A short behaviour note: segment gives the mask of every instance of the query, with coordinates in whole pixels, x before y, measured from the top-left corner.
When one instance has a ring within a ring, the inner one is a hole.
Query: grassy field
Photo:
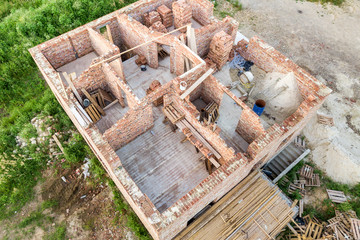
[[[0,87],[1,91],[0,98],[0,213],[0,220],[9,218],[17,212],[34,197],[33,188],[41,178],[41,174],[49,160],[49,138],[41,145],[30,144],[30,139],[38,136],[35,128],[29,123],[35,116],[41,117],[52,116],[54,120],[50,123],[53,133],[58,132],[75,131],[74,126],[54,97],[52,93],[43,80],[37,67],[29,54],[28,49],[61,34],[134,2],[133,0],[117,1],[109,0],[14,0],[12,1],[0,1]],[[106,175],[80,135],[76,135],[72,139],[68,139],[73,143],[65,147],[65,156],[69,165],[83,160],[85,156],[92,158],[93,168],[96,174]],[[148,234],[133,211],[127,210],[129,228],[133,229],[136,235],[143,239],[149,239]],[[23,220],[19,227],[24,227],[31,223],[47,221],[40,209]],[[63,239],[66,235],[66,226],[62,225],[57,228],[55,232],[48,236],[48,239]],[[112,187],[115,194],[115,202],[120,210],[126,206],[116,188]],[[16,140],[16,136],[20,136],[28,142],[27,147],[20,147]]]

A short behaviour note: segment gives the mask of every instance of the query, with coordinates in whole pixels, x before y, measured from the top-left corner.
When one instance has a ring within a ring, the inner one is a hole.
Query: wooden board
[[[333,202],[338,203],[342,203],[347,201],[347,199],[345,195],[342,191],[338,191],[326,189],[327,193],[329,197],[332,201]]]
[[[186,90],[185,91],[180,97],[181,99],[185,99],[185,97],[186,97],[197,87],[208,77],[211,75],[214,70],[210,68],[207,72],[206,72],[197,80]]]
[[[164,107],[163,110],[165,116],[169,119],[172,124],[177,124],[175,123],[181,120],[184,119],[185,115],[183,112],[172,103],[170,103],[170,104]]]
[[[256,240],[275,239],[275,237],[291,220],[295,212],[293,208],[282,196],[276,185],[270,184],[268,179],[255,170],[232,190],[175,238],[177,240],[184,240],[188,239],[199,240],[223,240],[227,239],[236,240]]]
[[[355,240],[360,240],[360,220],[358,219],[353,218],[349,219],[351,220],[351,230],[353,234]]]

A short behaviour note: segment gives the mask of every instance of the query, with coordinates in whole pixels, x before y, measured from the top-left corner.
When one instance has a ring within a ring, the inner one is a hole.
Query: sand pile
[[[275,72],[266,74],[265,78],[259,79],[255,79],[255,87],[252,96],[255,99],[262,99],[266,101],[266,106],[265,110],[275,117],[277,122],[282,122],[286,118],[296,111],[299,106],[303,100],[301,95],[298,89],[297,83],[293,73],[284,74]]]

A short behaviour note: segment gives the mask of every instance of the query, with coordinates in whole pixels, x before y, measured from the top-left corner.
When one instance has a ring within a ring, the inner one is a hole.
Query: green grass
[[[341,6],[345,1],[346,0],[309,0],[307,1],[314,2],[318,2],[322,4],[326,4],[329,3],[337,6]]]
[[[237,0],[225,0],[227,1],[232,4],[232,5],[236,10],[241,11],[243,8],[242,4]]]
[[[62,224],[56,227],[55,231],[44,236],[46,237],[42,238],[45,240],[62,240],[66,239],[66,225],[67,224],[63,223]]]
[[[220,14],[221,18],[226,18],[224,17],[229,16],[233,17],[233,14],[229,12],[222,11],[218,14]]]

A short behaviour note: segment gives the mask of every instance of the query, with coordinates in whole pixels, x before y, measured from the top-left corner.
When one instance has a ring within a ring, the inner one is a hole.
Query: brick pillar
[[[216,65],[219,70],[225,65],[228,60],[230,51],[231,51],[233,44],[233,42],[232,37],[223,31],[219,31],[221,32],[216,33],[213,38],[210,44],[210,48],[208,56]]]
[[[174,18],[174,26],[176,29],[188,24],[191,23],[192,14],[192,10],[190,6],[184,0],[181,0],[174,2],[172,5],[173,14]],[[179,31],[184,32],[186,31],[186,28],[184,28]]]

